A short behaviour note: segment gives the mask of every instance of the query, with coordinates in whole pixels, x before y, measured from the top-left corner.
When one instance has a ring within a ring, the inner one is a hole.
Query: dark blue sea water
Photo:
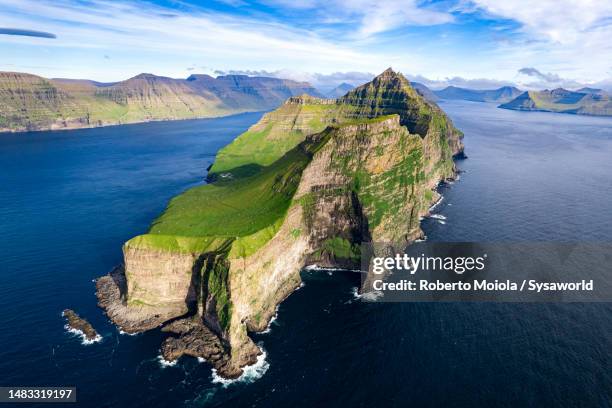
[[[121,261],[121,243],[145,230],[173,195],[201,181],[217,150],[259,118],[257,113],[221,119],[157,123],[64,132],[0,135],[0,338],[0,385],[77,385],[79,406],[167,407],[172,406],[284,407],[331,406],[558,407],[563,406],[608,407],[612,400],[612,304],[389,304],[363,302],[355,297],[356,273],[304,272],[305,285],[282,304],[269,333],[253,335],[267,353],[258,375],[227,385],[212,382],[211,366],[186,357],[170,368],[157,361],[162,335],[158,330],[135,336],[121,335],[96,306],[93,280]],[[442,189],[445,199],[436,210],[447,217],[445,225],[434,219],[424,220],[423,227],[431,241],[612,241],[612,119],[502,110],[483,103],[445,102],[440,104],[464,132],[468,159],[460,162],[461,180]],[[103,334],[103,342],[87,345],[63,328],[62,309],[73,308]]]

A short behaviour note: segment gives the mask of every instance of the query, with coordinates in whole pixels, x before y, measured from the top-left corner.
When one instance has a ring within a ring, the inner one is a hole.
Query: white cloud
[[[318,10],[321,16],[325,16],[325,21],[332,23],[349,23],[353,22],[356,28],[355,33],[359,37],[365,38],[375,34],[395,29],[406,25],[420,26],[437,25],[451,22],[455,19],[451,13],[424,6],[416,0],[268,0],[269,4],[302,9],[313,9]]]
[[[325,39],[310,31],[297,29],[268,20],[232,17],[224,14],[192,10],[188,12],[173,10],[171,16],[168,9],[135,2],[106,2],[95,0],[85,3],[71,1],[0,0],[0,5],[3,9],[3,24],[15,27],[33,27],[37,29],[55,33],[58,39],[52,44],[44,44],[50,49],[91,50],[100,49],[102,54],[112,51],[118,61],[119,53],[129,54],[135,52],[139,54],[159,55],[158,67],[170,62],[170,58],[187,58],[204,62],[209,66],[226,67],[239,67],[245,64],[255,67],[277,67],[286,61],[294,65],[315,70],[330,69],[351,60],[377,60],[364,53]],[[2,39],[0,45],[40,44],[41,39],[21,37]],[[107,67],[96,67],[102,71]]]
[[[142,0],[106,1],[100,0],[1,0],[2,26],[53,33],[56,39],[8,36],[0,36],[0,69],[22,70],[45,76],[89,77],[100,81],[116,81],[144,71],[168,76],[185,77],[194,72],[211,73],[215,70],[264,70],[295,79],[308,80],[324,88],[349,71],[379,73],[390,65],[407,73],[433,78],[434,87],[446,84],[474,87],[490,87],[510,81],[526,86],[534,83],[534,77],[516,74],[520,68],[531,67],[582,83],[591,84],[612,77],[609,60],[612,54],[612,2],[553,0],[500,2],[489,0],[447,0],[440,2],[425,0],[265,0],[276,12],[246,10],[246,0],[216,0],[239,7],[241,15],[184,6],[174,9],[153,5]],[[481,25],[477,20],[482,14],[499,19],[495,25]],[[409,26],[388,36],[383,33]],[[424,30],[423,25],[441,25]],[[504,82],[486,78],[503,78]],[[34,66],[45,67],[31,71]]]
[[[493,15],[500,16],[520,22],[528,32],[541,36],[551,41],[563,44],[572,44],[582,39],[583,36],[611,23],[612,11],[612,2],[604,0],[600,1],[596,0],[517,0],[509,1],[487,0],[472,0],[474,4]]]
[[[577,82],[587,82],[608,76],[607,70],[612,53],[612,2],[604,0],[518,0],[508,1],[486,0],[471,0],[470,11],[474,12],[474,7],[492,16],[513,20],[521,25],[519,32],[523,37],[512,39],[499,47],[500,63],[513,64],[516,68],[535,65],[552,72],[563,72],[565,76],[574,77]]]

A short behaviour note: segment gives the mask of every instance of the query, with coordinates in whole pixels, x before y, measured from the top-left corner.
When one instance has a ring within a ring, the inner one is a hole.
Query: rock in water
[[[91,341],[95,340],[100,337],[96,331],[88,321],[82,318],[71,309],[65,309],[62,314],[66,318],[68,322],[68,326],[72,329],[82,332],[86,340]]]

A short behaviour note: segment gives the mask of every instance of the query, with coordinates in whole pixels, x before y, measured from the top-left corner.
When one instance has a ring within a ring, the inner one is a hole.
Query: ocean
[[[216,119],[150,123],[81,130],[0,135],[0,321],[0,386],[77,386],[77,406],[190,407],[432,406],[463,407],[485,406],[612,407],[612,304],[371,303],[356,296],[359,275],[351,272],[303,271],[304,286],[282,303],[267,333],[252,335],[266,353],[240,380],[228,383],[215,377],[208,363],[185,357],[173,366],[164,365],[158,348],[165,334],[157,330],[133,336],[120,333],[96,306],[94,280],[122,261],[121,244],[131,237],[144,232],[173,196],[204,181],[207,169],[218,150],[260,118],[261,112]],[[450,101],[439,103],[465,135],[467,159],[457,162],[462,172],[458,182],[440,187],[445,199],[434,210],[443,217],[423,219],[423,228],[430,241],[521,242],[612,242],[612,119],[536,112],[510,112],[485,103]],[[99,343],[85,344],[79,336],[65,330],[61,311],[69,307],[91,322],[103,338]]]

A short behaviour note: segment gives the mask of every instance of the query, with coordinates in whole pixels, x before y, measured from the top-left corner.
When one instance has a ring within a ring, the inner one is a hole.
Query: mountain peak
[[[157,76],[151,73],[141,73],[131,78],[132,79],[143,79],[156,78]]]
[[[372,87],[376,88],[385,89],[389,89],[402,90],[402,92],[414,92],[411,86],[409,81],[399,72],[395,71],[391,68],[389,68],[374,78],[370,83]]]
[[[190,76],[186,78],[186,81],[190,81],[188,82],[199,80],[213,80],[215,79],[211,76],[206,74],[191,74]]]
[[[398,78],[403,76],[398,72],[394,71],[391,67],[389,67],[375,78],[375,79],[384,80],[394,79]]]
[[[436,109],[415,90],[401,73],[396,72],[389,68],[369,82],[354,89],[339,99],[340,103],[349,104],[360,108],[359,113],[360,117],[375,117],[383,112],[387,114],[400,114],[400,123],[408,128],[411,133],[418,134],[424,137],[428,133],[429,121],[424,121],[420,113]]]

